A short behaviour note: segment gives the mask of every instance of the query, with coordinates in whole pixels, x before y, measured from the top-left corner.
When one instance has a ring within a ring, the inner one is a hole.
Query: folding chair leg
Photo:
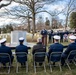
[[[10,72],[10,65],[8,68],[8,75]]]
[[[62,72],[61,63],[59,61],[58,65],[59,63],[60,72]]]
[[[12,65],[10,61],[9,63],[8,70],[8,75],[10,73],[10,69]]]
[[[74,60],[73,62],[76,67],[76,64]]]
[[[51,62],[49,63],[51,72],[52,72],[52,69]]]
[[[16,73],[18,73],[18,64],[17,62]]]
[[[67,61],[66,64],[68,67],[70,71],[71,69],[69,65]]]
[[[0,64],[0,69],[1,67],[1,62]]]
[[[46,72],[45,62],[43,63],[44,67],[44,72]]]
[[[26,74],[28,71],[28,62],[26,60]]]
[[[34,61],[34,70],[36,74],[36,66]]]

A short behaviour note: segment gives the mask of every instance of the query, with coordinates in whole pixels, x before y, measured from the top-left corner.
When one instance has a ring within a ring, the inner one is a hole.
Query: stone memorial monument
[[[11,34],[11,45],[13,46],[17,46],[19,43],[19,39],[20,37],[24,37],[24,45],[27,45],[26,38],[26,31],[16,30],[14,31],[12,31]]]

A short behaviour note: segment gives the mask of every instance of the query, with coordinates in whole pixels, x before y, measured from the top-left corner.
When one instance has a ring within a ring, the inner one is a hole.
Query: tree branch
[[[10,1],[8,2],[10,3],[5,4],[1,4],[0,7],[0,9],[3,7],[7,6],[11,4],[12,0]]]

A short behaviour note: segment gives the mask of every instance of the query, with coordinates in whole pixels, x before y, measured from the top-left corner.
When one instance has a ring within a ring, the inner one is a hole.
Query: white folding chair
[[[52,52],[50,55],[49,62],[51,73],[52,71],[52,66],[51,62],[58,62],[58,63],[60,70],[61,71],[62,71],[61,64],[61,56],[62,52]]]
[[[25,59],[25,63],[26,73],[28,72],[28,56],[26,52],[16,52],[16,64],[17,62],[16,73],[20,72],[19,71],[19,64],[17,64],[22,62],[18,62],[22,60],[21,58],[24,58]],[[26,59],[27,57],[27,61]]]
[[[1,67],[0,65],[1,68],[5,66],[3,66],[2,67],[2,62],[7,63],[9,63],[8,66],[6,66],[8,68],[8,72],[7,73],[5,72],[2,73],[2,71],[0,74],[7,74],[8,73],[9,74],[10,73],[11,61],[10,55],[7,53],[0,53],[0,57]],[[6,58],[7,60],[9,62],[6,62]]]
[[[65,61],[65,62],[68,67],[70,71],[71,69],[71,68],[69,64],[69,61],[73,62],[76,67],[75,59],[74,61],[74,59],[76,55],[76,50],[72,50],[69,54],[66,60]]]
[[[36,66],[36,64],[35,63],[43,63],[44,66],[44,72],[46,72],[46,67],[45,67],[45,57],[46,57],[46,52],[37,52],[34,54],[34,70],[36,74],[36,67],[40,67],[40,66]],[[39,58],[37,59],[37,58]],[[39,59],[39,60],[38,60]]]

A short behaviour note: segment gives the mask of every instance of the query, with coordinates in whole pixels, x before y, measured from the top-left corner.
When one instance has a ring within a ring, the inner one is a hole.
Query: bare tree
[[[40,15],[37,20],[37,30],[41,30],[45,27],[43,17]]]
[[[31,24],[30,26],[31,19],[30,14],[31,13],[27,12],[27,16],[28,28],[28,32],[32,31],[31,30]]]
[[[41,8],[43,8],[45,4],[53,3],[54,1],[58,1],[56,0],[14,0],[14,2],[19,3],[23,5],[27,5],[26,6],[30,12],[32,16],[33,26],[33,33],[37,32],[36,31],[35,18],[36,20],[36,14],[43,12],[47,12]]]
[[[3,7],[7,6],[11,4],[12,0],[4,0],[0,0],[0,9]],[[6,1],[6,3],[4,2]]]
[[[57,7],[56,9],[55,9],[52,11],[47,12],[51,17],[52,21],[51,22],[51,29],[54,28],[53,25],[53,20],[57,18],[59,14],[63,13],[64,9],[64,8],[60,11],[59,12]]]
[[[69,0],[65,3],[67,3],[63,13],[64,13],[64,14],[66,17],[65,30],[68,25],[68,22],[70,14],[75,10],[76,10],[76,0]]]
[[[46,12],[50,14],[51,16],[52,14],[45,10],[43,8],[45,4],[50,4],[56,1],[59,1],[57,0],[12,0],[17,3],[18,3],[22,6],[24,5],[25,7],[21,7],[18,9],[16,9],[16,7],[12,10],[14,11],[10,10],[5,9],[8,11],[7,15],[9,12],[12,16],[16,16],[18,19],[21,18],[25,20],[27,17],[28,21],[28,26],[29,24],[29,19],[31,18],[33,22],[33,33],[37,32],[36,31],[36,27],[35,22],[36,18],[36,14],[43,12]],[[29,11],[29,16],[28,14],[26,15],[25,13],[28,13]],[[60,13],[59,11],[58,15]],[[10,12],[10,11],[11,11],[12,12]],[[14,13],[13,14],[13,12],[14,12]],[[56,15],[57,15],[57,14],[56,13]]]
[[[11,9],[5,8],[6,11],[4,12],[6,15],[10,15],[13,16],[12,20],[13,19],[21,19],[20,22],[21,20],[21,24],[25,25],[25,23],[28,24],[28,29],[27,29],[29,33],[30,31],[30,27],[31,29],[30,23],[30,19],[32,19],[31,14],[27,8],[25,6],[19,5],[20,6],[16,6]],[[10,16],[8,17],[11,18]]]

